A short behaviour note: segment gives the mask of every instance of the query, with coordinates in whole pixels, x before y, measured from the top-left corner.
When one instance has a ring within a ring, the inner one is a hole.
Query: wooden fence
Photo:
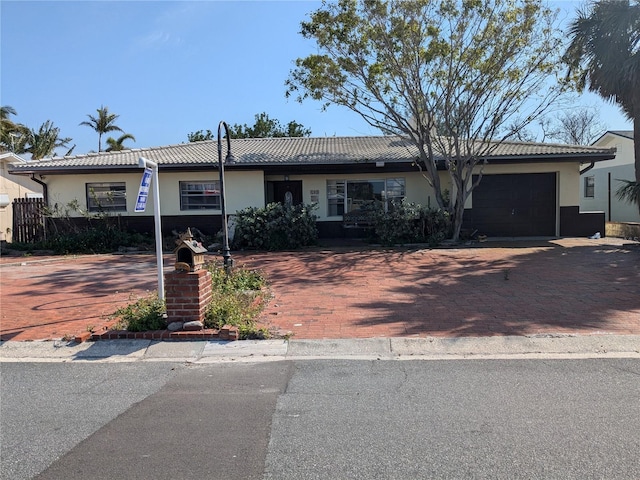
[[[13,201],[13,229],[12,234],[13,238],[13,242],[26,243],[34,243],[45,239],[46,235],[44,211],[45,204],[42,198],[18,198]]]

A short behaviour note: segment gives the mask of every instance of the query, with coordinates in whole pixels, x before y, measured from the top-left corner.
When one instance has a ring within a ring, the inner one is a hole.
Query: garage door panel
[[[556,173],[545,173],[543,174],[521,174],[485,175],[473,193],[473,206],[472,210],[473,226],[480,233],[492,236],[550,236],[555,235],[556,218]]]

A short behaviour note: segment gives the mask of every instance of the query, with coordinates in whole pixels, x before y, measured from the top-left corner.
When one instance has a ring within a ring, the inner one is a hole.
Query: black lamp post
[[[234,159],[231,153],[231,147],[229,129],[225,121],[220,121],[218,128],[218,135],[217,139],[219,171],[220,189],[220,196],[222,223],[223,235],[223,246],[222,251],[224,271],[229,274],[233,266],[233,260],[230,252],[228,234],[228,225],[225,201],[224,176],[224,163],[222,157],[222,141],[221,128],[224,126],[227,143],[227,154],[225,160],[226,163],[233,163]]]

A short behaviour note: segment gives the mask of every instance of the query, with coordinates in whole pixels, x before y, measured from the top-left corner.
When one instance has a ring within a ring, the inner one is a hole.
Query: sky
[[[0,105],[13,107],[18,113],[11,119],[35,129],[49,119],[59,128],[61,137],[72,137],[73,155],[98,150],[98,134],[89,127],[79,125],[103,105],[119,117],[115,123],[137,139],[124,144],[134,149],[185,143],[190,132],[209,129],[216,134],[219,122],[253,125],[255,115],[264,112],[284,125],[294,120],[312,131],[312,136],[346,136],[379,135],[378,131],[345,107],[331,106],[324,112],[320,102],[308,100],[301,104],[292,98],[285,98],[285,82],[297,58],[316,52],[315,45],[300,35],[300,23],[322,4],[312,0],[282,1],[24,1],[0,0]],[[592,93],[580,96],[576,104],[597,108],[602,123],[610,130],[631,129],[631,124],[616,106],[602,101]],[[551,6],[562,9],[559,16],[570,19],[581,2],[566,0],[549,2]],[[58,148],[56,154],[65,154],[67,149]]]

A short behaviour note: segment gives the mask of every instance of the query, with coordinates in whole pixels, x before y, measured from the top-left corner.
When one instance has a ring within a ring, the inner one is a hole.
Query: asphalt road
[[[190,365],[168,362],[126,363],[1,363],[1,477],[9,479],[202,479],[351,479],[484,478],[640,479],[640,360],[634,359],[391,361],[335,360],[294,360],[266,363],[222,363]]]

